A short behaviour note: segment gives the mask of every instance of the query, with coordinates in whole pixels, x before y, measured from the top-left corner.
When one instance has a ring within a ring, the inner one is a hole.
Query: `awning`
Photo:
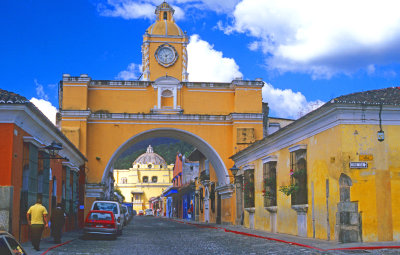
[[[178,187],[171,187],[163,193],[163,195],[164,197],[168,197],[174,194],[178,193]]]

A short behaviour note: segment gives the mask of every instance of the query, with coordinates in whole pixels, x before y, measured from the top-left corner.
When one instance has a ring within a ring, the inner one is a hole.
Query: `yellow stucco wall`
[[[129,169],[114,169],[113,173],[115,181],[114,186],[119,189],[125,198],[125,202],[132,202],[134,210],[144,210],[149,208],[149,198],[160,196],[165,189],[172,185],[172,179],[173,165],[168,165],[166,168],[159,165],[149,164],[136,164]],[[144,184],[143,179],[144,175],[148,177],[148,182]],[[157,182],[153,184],[152,179],[153,176],[157,177]],[[122,178],[127,178],[127,183],[123,183]],[[135,196],[136,194],[140,197],[138,201]],[[137,192],[133,194],[132,192]]]
[[[307,171],[308,201],[307,224],[307,237],[313,237],[313,227],[312,210],[314,210],[315,220],[315,237],[321,239],[327,239],[327,217],[326,180],[329,179],[329,226],[331,239],[335,239],[335,230],[337,206],[340,199],[339,194],[339,178],[342,172],[352,178],[353,184],[350,190],[351,196],[351,201],[358,201],[358,206],[362,216],[362,237],[364,242],[400,240],[398,211],[400,206],[400,195],[399,178],[400,167],[399,148],[398,144],[400,127],[396,126],[384,126],[386,138],[384,142],[378,142],[376,134],[379,129],[378,125],[339,125],[284,148],[268,155],[277,155],[277,186],[288,185],[290,181],[290,158],[289,147],[298,144],[307,145]],[[264,209],[262,190],[263,184],[262,158],[249,163],[255,165],[255,228],[270,231],[271,227],[270,223],[269,212]],[[289,197],[278,191],[277,196],[277,232],[282,233],[297,235],[297,212],[291,208],[291,202]],[[360,162],[359,155],[372,155],[374,160],[368,161],[368,169],[349,169],[349,162]],[[244,226],[249,227],[249,213],[245,212]],[[312,208],[312,185],[314,189],[314,208]]]

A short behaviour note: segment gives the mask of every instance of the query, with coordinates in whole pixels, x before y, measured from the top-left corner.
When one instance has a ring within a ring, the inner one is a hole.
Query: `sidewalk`
[[[78,238],[82,235],[82,230],[78,230],[74,231],[64,232],[62,236],[61,243],[59,244],[54,243],[54,241],[52,237],[48,237],[41,240],[40,245],[40,251],[36,251],[32,246],[31,242],[30,241],[28,242],[22,243],[22,247],[23,247],[27,254],[32,255],[30,254],[35,255],[46,254],[46,251],[57,246],[60,246],[70,242]]]
[[[240,225],[221,225],[212,223],[208,223],[192,221],[174,218],[165,218],[165,219],[183,223],[193,225],[204,228],[208,228],[217,229],[236,234],[248,236],[251,236],[255,238],[259,238],[296,245],[321,251],[344,250],[363,250],[386,249],[400,249],[400,242],[396,241],[386,242],[378,242],[344,243],[339,243],[336,241],[330,241],[318,239],[308,238],[285,234],[277,233],[273,233],[265,231],[253,229],[246,228]]]

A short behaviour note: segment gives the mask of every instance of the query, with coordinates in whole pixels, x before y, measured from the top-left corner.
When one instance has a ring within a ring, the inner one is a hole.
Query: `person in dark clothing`
[[[55,243],[61,243],[61,239],[62,231],[65,221],[66,214],[62,208],[62,204],[60,203],[58,203],[56,208],[54,209],[53,209],[51,217],[51,232]]]

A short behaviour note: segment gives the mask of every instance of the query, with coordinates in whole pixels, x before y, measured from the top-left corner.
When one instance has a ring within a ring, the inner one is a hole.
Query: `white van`
[[[92,205],[91,211],[92,210],[100,210],[109,211],[113,212],[117,221],[117,225],[118,233],[122,235],[122,229],[124,225],[124,219],[123,210],[121,204],[115,201],[94,201]]]

